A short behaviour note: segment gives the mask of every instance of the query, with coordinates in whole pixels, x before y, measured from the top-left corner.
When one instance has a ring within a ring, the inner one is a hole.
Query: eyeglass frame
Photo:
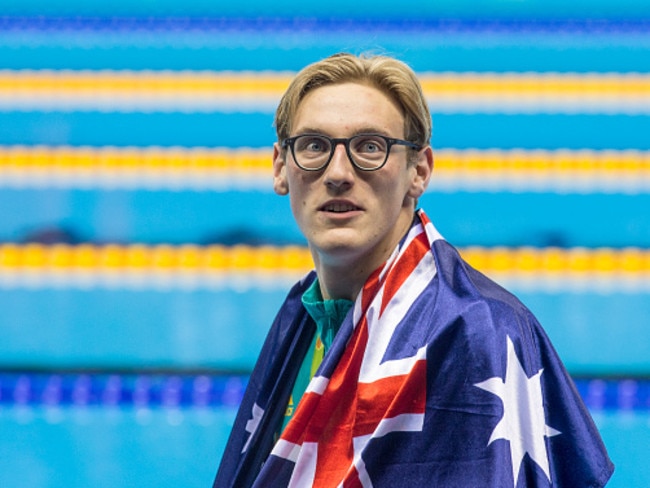
[[[323,170],[329,165],[339,144],[343,144],[349,160],[356,169],[366,172],[376,171],[384,167],[390,155],[391,150],[394,145],[402,145],[417,151],[421,151],[423,146],[410,141],[386,136],[382,134],[374,133],[361,133],[348,138],[332,138],[323,134],[313,133],[306,133],[286,138],[281,141],[281,148],[286,150],[288,146],[295,164],[302,170],[311,172]],[[297,139],[306,136],[315,136],[320,137],[329,141],[331,145],[330,154],[327,160],[322,166],[315,168],[306,168],[299,163],[295,155],[294,144]],[[355,162],[350,149],[350,143],[352,139],[367,136],[379,137],[387,143],[385,159],[378,167],[369,168],[362,167]]]

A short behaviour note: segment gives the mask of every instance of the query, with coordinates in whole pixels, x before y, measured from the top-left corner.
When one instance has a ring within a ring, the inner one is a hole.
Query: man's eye
[[[365,154],[382,153],[385,151],[385,145],[383,141],[379,139],[373,138],[368,138],[357,141],[359,142],[355,146],[355,151],[361,154]]]
[[[379,148],[377,144],[373,142],[366,142],[362,147],[362,151],[365,152],[375,152],[379,151]]]
[[[329,146],[325,140],[318,138],[301,138],[298,143],[296,148],[301,152],[321,153],[329,151]]]
[[[319,152],[323,150],[323,144],[320,142],[316,142],[318,141],[309,143],[306,149],[313,152]]]

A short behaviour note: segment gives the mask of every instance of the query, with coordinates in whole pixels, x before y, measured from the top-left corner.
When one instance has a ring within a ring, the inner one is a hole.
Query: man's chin
[[[344,259],[355,259],[366,251],[363,241],[360,240],[358,235],[354,235],[348,230],[344,232],[334,231],[326,233],[329,234],[311,242],[311,248],[324,258],[326,257],[335,258],[338,260]]]

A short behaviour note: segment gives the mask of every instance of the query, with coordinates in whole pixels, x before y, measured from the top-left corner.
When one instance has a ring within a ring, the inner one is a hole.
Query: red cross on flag
[[[392,432],[420,431],[423,425],[426,395],[426,350],[423,346],[408,357],[386,358],[386,353],[403,318],[412,304],[411,296],[417,296],[433,277],[436,268],[425,237],[422,233],[412,239],[403,256],[395,256],[388,263],[399,261],[400,266],[387,266],[368,282],[361,295],[359,320],[344,354],[330,378],[318,376],[313,379],[295,414],[271,454],[295,462],[290,486],[301,487],[308,486],[319,487],[332,486],[332,480],[340,480],[339,487],[370,486],[361,453],[370,441]]]

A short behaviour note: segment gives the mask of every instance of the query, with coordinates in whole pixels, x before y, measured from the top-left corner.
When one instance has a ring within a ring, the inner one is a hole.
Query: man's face
[[[292,211],[298,225],[308,241],[317,266],[352,266],[363,267],[358,271],[370,273],[384,262],[410,225],[413,215],[414,202],[426,188],[432,166],[431,149],[427,148],[419,153],[416,164],[407,164],[407,147],[394,145],[385,166],[379,170],[366,172],[356,169],[349,160],[343,145],[338,145],[328,166],[324,170],[310,172],[300,169],[295,163],[289,150],[284,153],[276,143],[274,149],[274,190],[280,194],[289,194]],[[398,106],[382,92],[375,88],[357,83],[345,83],[320,87],[308,93],[300,104],[292,124],[292,136],[308,133],[322,134],[334,138],[348,138],[361,133],[373,133],[404,139],[404,119]]]

